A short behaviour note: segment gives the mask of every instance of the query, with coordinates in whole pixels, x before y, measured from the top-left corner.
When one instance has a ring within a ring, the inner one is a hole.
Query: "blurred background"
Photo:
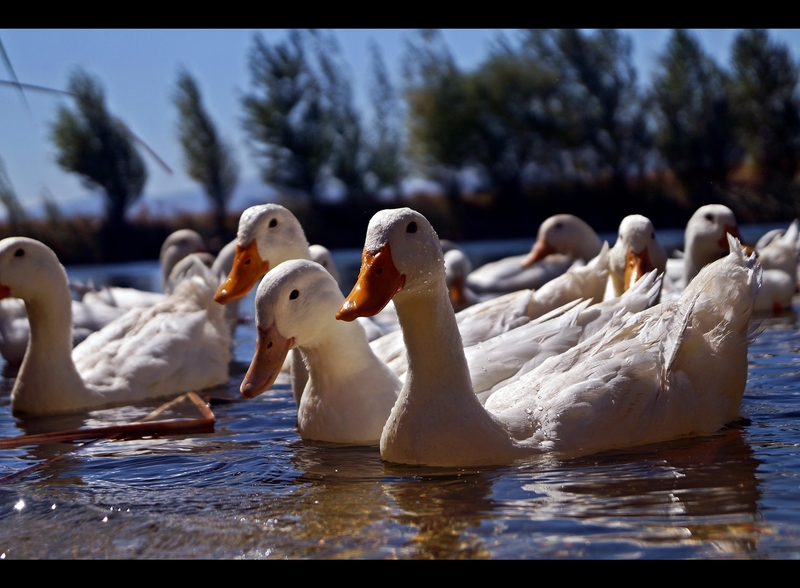
[[[29,235],[48,243],[66,264],[156,259],[163,239],[174,229],[188,227],[201,232],[214,252],[234,237],[240,211],[251,205],[275,200],[294,211],[311,241],[332,248],[362,247],[368,219],[382,207],[412,206],[428,216],[441,237],[460,241],[530,237],[544,218],[557,213],[575,213],[599,231],[615,231],[622,217],[636,212],[650,217],[657,228],[681,228],[697,206],[713,202],[729,205],[742,223],[788,222],[800,214],[800,99],[797,92],[800,30],[610,30],[414,29],[266,30],[0,30],[0,236]]]

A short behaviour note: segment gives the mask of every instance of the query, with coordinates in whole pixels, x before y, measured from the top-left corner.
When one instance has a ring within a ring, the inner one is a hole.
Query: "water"
[[[214,433],[128,441],[103,441],[87,447],[67,444],[0,450],[0,477],[37,464],[42,467],[0,487],[0,558],[546,558],[800,558],[800,343],[797,314],[763,320],[764,329],[750,349],[748,384],[742,404],[743,419],[714,435],[563,461],[541,458],[507,467],[452,469],[395,466],[382,463],[376,447],[339,447],[301,441],[294,428],[295,406],[286,382],[251,401],[238,401],[238,386],[253,354],[255,333],[252,323],[238,327],[230,383],[209,393],[233,401],[212,406],[217,420]],[[10,415],[9,394],[13,379],[5,377],[0,394],[0,438],[28,432],[132,421],[147,414],[156,404],[23,422]],[[72,278],[111,281],[116,273],[155,285],[158,275],[155,263],[99,268],[69,268]],[[349,268],[359,251],[338,252],[336,262]],[[510,246],[514,253],[531,247],[527,240]],[[252,315],[253,292],[241,306]],[[344,282],[355,279],[350,267]]]

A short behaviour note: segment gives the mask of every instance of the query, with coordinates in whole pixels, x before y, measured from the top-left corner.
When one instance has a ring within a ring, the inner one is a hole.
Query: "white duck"
[[[640,215],[629,215],[622,220],[619,227],[618,238],[614,246],[609,253],[609,270],[608,281],[605,297],[607,299],[620,296],[635,282],[645,274],[655,269],[661,274],[665,272],[667,260],[666,253],[658,240],[652,223],[647,217]]]
[[[299,350],[308,369],[308,378],[304,391],[295,395],[298,402],[297,429],[303,439],[352,444],[376,444],[401,387],[399,379],[371,350],[364,329],[359,322],[345,323],[335,320],[335,314],[344,298],[334,278],[319,264],[305,260],[289,260],[272,269],[261,282],[256,295],[256,323],[258,331],[254,358],[241,386],[242,395],[249,398],[256,396],[271,386],[280,371],[291,348]]]
[[[457,247],[453,247],[444,252],[444,259],[446,275],[446,281],[454,311],[458,312],[481,301],[481,298],[470,289],[466,284],[466,279],[472,270],[472,264],[469,258],[464,251]]]
[[[599,254],[602,244],[601,240],[590,226],[578,217],[568,214],[559,214],[545,220],[539,227],[536,241],[528,254],[509,257],[484,265],[468,275],[466,284],[478,294],[487,293],[501,294],[526,289],[538,289],[547,282],[567,271],[576,259],[587,262]]]
[[[688,221],[685,231],[683,258],[671,258],[667,260],[666,274],[671,279],[665,282],[665,289],[669,290],[669,296],[675,298],[697,274],[702,267],[728,254],[728,234],[734,236],[739,242],[743,243],[735,216],[732,210],[726,206],[718,204],[710,204],[699,207]],[[749,254],[752,248],[746,248]]]
[[[593,304],[619,296],[614,288],[611,275],[618,274],[615,280],[629,285],[651,269],[658,269],[663,274],[666,257],[652,230],[652,224],[644,217],[634,215],[620,224],[620,237],[616,246],[615,257],[622,258],[622,262],[611,262],[608,246],[604,244],[597,256],[584,265],[576,263],[563,274],[552,279],[537,290],[520,290],[496,298],[478,302],[458,312],[456,318],[465,348],[471,346],[523,325],[573,301],[584,299]],[[401,374],[400,367],[405,361],[404,350],[401,333],[392,333],[372,342],[373,348],[380,358]],[[625,301],[624,304],[641,308],[640,300],[645,296],[646,288],[636,294],[638,302]],[[444,256],[446,268],[447,264],[448,251]],[[632,245],[637,253],[630,251]],[[659,279],[659,292],[662,283]],[[627,263],[629,268],[625,277]],[[451,302],[453,297],[450,287]]]
[[[456,321],[448,300],[439,240],[426,218],[411,209],[379,211],[369,223],[359,281],[336,315],[345,321],[376,312],[393,296],[409,356],[409,374],[381,437],[381,456],[387,461],[438,466],[469,466],[503,464],[546,451],[580,454],[715,431],[737,416],[747,374],[748,323],[761,274],[753,256],[746,260],[742,251],[732,246],[730,256],[702,270],[677,303],[659,305],[615,323],[561,355],[549,359],[528,374],[489,396],[485,409],[473,393]]]
[[[798,249],[799,236],[798,223],[796,219],[783,235],[776,235],[761,249],[757,248],[759,259],[763,269],[762,287],[756,300],[755,307],[756,312],[770,312],[777,315],[782,311],[792,306],[792,299],[797,291],[798,263],[800,256]]]
[[[213,302],[213,287],[196,276],[182,282],[171,296],[151,308],[133,309],[101,330],[91,335],[73,351],[71,341],[71,304],[67,276],[53,251],[38,241],[20,236],[0,240],[0,299],[9,296],[21,298],[25,303],[31,326],[31,339],[11,394],[11,405],[14,412],[36,415],[76,412],[102,407],[127,404],[222,384],[228,381],[230,337],[224,322],[222,308]]]

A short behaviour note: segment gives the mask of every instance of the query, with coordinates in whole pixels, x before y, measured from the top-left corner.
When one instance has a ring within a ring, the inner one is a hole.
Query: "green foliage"
[[[141,195],[148,175],[144,162],[134,146],[131,134],[123,123],[111,115],[106,108],[104,93],[98,81],[79,69],[70,76],[69,89],[75,96],[75,111],[63,106],[59,107],[56,120],[51,127],[51,137],[58,151],[57,162],[66,171],[79,174],[88,188],[102,188],[106,197],[106,223],[111,257],[117,257],[116,247],[121,243],[119,232],[125,225],[124,214]]]
[[[646,123],[646,114],[636,83],[636,73],[632,63],[632,47],[630,39],[615,30],[601,29],[591,36],[576,29],[528,30],[523,45],[525,51],[543,67],[558,77],[558,98],[563,113],[572,113],[562,120],[561,143],[570,148],[573,165],[591,178],[609,172],[621,187],[624,178],[634,171],[642,173],[652,141]]]
[[[373,42],[370,46],[372,80],[371,95],[374,112],[374,122],[371,129],[372,133],[368,137],[368,152],[366,165],[367,173],[374,181],[373,191],[378,192],[385,188],[390,190],[396,198],[400,195],[400,186],[405,173],[405,167],[402,156],[403,140],[402,116],[398,94],[391,81],[388,72],[377,44]]]
[[[214,209],[218,233],[224,236],[226,209],[239,178],[239,169],[229,146],[220,139],[215,126],[202,104],[202,98],[196,81],[187,71],[179,73],[174,102],[180,114],[177,127],[178,137],[184,151],[185,168],[189,176],[201,184]]]
[[[734,101],[742,140],[750,156],[755,160],[764,179],[791,181],[798,169],[798,158],[800,154],[800,105],[797,98],[798,66],[792,59],[786,46],[770,40],[765,30],[747,30],[737,35],[732,48],[732,58],[734,85]]]
[[[654,77],[651,93],[659,122],[657,145],[661,156],[693,195],[693,205],[698,206],[714,201],[724,200],[723,189],[730,169],[740,155],[735,139],[735,121],[731,111],[730,82],[727,76],[711,58],[703,52],[698,41],[687,30],[674,30],[663,54],[659,58],[659,70]]]
[[[332,37],[315,31],[291,30],[286,42],[269,47],[261,36],[257,36],[249,60],[253,91],[244,97],[244,128],[261,163],[263,180],[290,194],[300,195],[317,202],[333,177],[343,183],[349,198],[363,198],[363,142],[359,116],[353,104],[352,89],[341,62],[338,45]]]

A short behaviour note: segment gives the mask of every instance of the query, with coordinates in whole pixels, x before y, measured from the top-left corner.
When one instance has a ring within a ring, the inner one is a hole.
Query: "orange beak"
[[[624,278],[624,287],[623,291],[626,291],[645,274],[655,269],[649,259],[649,253],[646,247],[642,252],[638,253],[629,248],[626,259]]]
[[[374,254],[368,253],[365,249],[362,255],[362,263],[358,279],[351,292],[342,304],[336,315],[337,320],[352,321],[359,317],[373,316],[379,313],[399,290],[404,286],[405,276],[399,273],[393,262],[388,242]]]
[[[449,288],[449,294],[451,302],[454,306],[457,306],[465,304],[466,299],[464,291],[465,289],[465,282],[463,278],[459,277],[454,278]]]
[[[286,339],[281,335],[274,324],[266,329],[258,328],[255,352],[249,368],[240,387],[241,394],[247,398],[254,398],[266,390],[273,384],[279,373],[289,351],[294,345],[294,338]]]
[[[738,226],[725,225],[725,232],[738,239],[746,255],[750,255],[754,253],[754,248],[745,244],[739,231]],[[719,241],[720,248],[728,251],[728,245],[726,236],[724,234]]]
[[[263,261],[258,253],[256,242],[254,239],[250,244],[243,248],[237,244],[232,268],[226,280],[219,288],[214,297],[215,301],[223,305],[231,301],[245,296],[258,281],[262,277],[270,270],[269,261]]]
[[[530,252],[522,262],[521,264],[521,268],[527,267],[551,254],[558,252],[544,240],[540,238],[534,244]]]

